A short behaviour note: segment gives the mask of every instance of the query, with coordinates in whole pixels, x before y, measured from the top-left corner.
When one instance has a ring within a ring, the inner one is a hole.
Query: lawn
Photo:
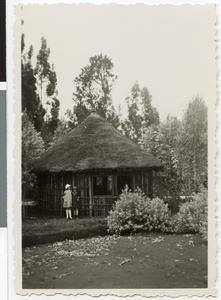
[[[95,237],[86,239],[68,240],[47,244],[28,247],[23,249],[23,288],[33,288],[52,289],[60,288],[64,289],[107,288],[207,288],[207,246],[198,234],[192,235],[162,234],[152,233],[139,234],[128,236],[111,236]],[[79,227],[81,223],[79,219]]]
[[[105,218],[96,218],[89,218],[73,219],[73,220],[62,218],[36,218],[24,219],[22,222],[22,246],[25,247],[34,245],[38,244],[51,243],[68,239],[76,239],[81,238],[92,237],[100,235],[107,235],[107,223]]]

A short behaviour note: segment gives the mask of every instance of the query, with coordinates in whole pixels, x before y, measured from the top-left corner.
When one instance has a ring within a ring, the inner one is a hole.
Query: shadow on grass
[[[68,239],[75,239],[88,238],[98,236],[104,236],[108,234],[107,227],[107,223],[105,218],[101,218],[89,218],[69,220],[58,218],[38,218],[24,219],[22,223],[22,247],[27,247],[39,244],[53,243],[58,241],[62,241]]]

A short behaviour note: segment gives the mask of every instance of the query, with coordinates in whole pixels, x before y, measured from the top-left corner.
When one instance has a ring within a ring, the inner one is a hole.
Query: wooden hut
[[[152,172],[160,169],[161,165],[159,160],[144,151],[136,144],[116,129],[100,116],[93,111],[85,120],[74,129],[55,144],[47,149],[43,154],[34,164],[34,170],[37,174],[39,187],[39,208],[42,212],[54,215],[61,215],[63,211],[62,206],[62,197],[65,185],[70,184],[77,187],[80,200],[80,215],[85,216],[95,216],[106,215],[127,183],[130,190],[134,190],[138,187],[145,193],[151,197],[152,193]]]

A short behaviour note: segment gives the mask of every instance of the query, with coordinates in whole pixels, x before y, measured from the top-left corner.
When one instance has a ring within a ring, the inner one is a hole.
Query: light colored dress
[[[71,190],[65,190],[64,193],[63,200],[64,198],[63,207],[66,208],[71,208],[72,206],[72,194]]]

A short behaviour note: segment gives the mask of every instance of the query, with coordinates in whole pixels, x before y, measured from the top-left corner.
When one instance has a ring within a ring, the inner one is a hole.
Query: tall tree
[[[44,126],[42,129],[42,135],[45,142],[46,146],[48,145],[56,128],[58,124],[58,117],[59,113],[60,103],[57,97],[58,93],[56,88],[57,84],[57,78],[55,70],[54,65],[49,63],[50,50],[51,49],[47,47],[47,43],[46,38],[42,37],[41,42],[41,47],[37,56],[37,61],[36,65],[35,72],[37,78],[37,82],[40,90],[40,98],[42,103],[46,109],[46,116]]]
[[[40,93],[41,101],[43,101],[43,93],[45,92],[48,97],[53,95],[55,91],[57,82],[56,75],[56,74],[52,69],[51,71],[51,66],[49,62],[50,50],[51,49],[47,47],[47,42],[45,38],[43,36],[41,39],[41,47],[37,56],[37,61],[35,71],[36,74],[38,79],[38,84],[40,88]],[[54,74],[50,75],[52,71]],[[46,90],[47,91],[44,91],[44,87]],[[45,88],[45,84],[46,84],[46,88]]]
[[[142,90],[141,88],[140,94],[142,106],[142,114],[143,118],[142,122],[142,126],[145,128],[151,125],[158,125],[160,121],[159,114],[159,113],[156,108],[152,106],[152,97],[149,92],[147,88],[147,87],[144,86]]]
[[[208,170],[207,161],[208,150],[207,131],[207,108],[203,100],[197,97],[189,103],[188,107],[185,112],[181,122],[177,118],[169,117],[157,126],[152,126],[148,127],[142,132],[142,136],[139,140],[141,147],[152,154],[158,157],[162,162],[164,169],[156,175],[155,181],[156,185],[156,190],[160,196],[171,196],[175,199],[180,195],[190,196],[194,192],[199,192],[202,186],[207,187],[207,174]]]
[[[37,131],[40,131],[44,123],[44,120],[45,110],[43,107],[38,94],[37,91],[35,74],[34,70],[32,66],[33,48],[34,47],[30,46],[29,51],[25,53],[25,47],[24,34],[22,34],[21,43],[22,57],[21,61],[22,79],[22,109],[23,113],[25,111],[29,118],[33,123]]]
[[[176,117],[172,117],[168,116],[165,121],[161,122],[158,126],[154,125],[145,128],[139,141],[139,143],[143,149],[155,156],[156,156],[161,160],[163,167],[163,171],[157,173],[155,180],[156,189],[158,196],[162,197],[169,196],[175,199],[181,194],[182,184],[181,167],[179,159],[180,152],[180,142],[181,122]]]
[[[59,113],[60,101],[55,97],[54,96],[53,101],[51,104],[51,116],[46,119],[43,126],[41,130],[41,134],[45,144],[45,147],[48,148],[53,138],[53,136],[58,126],[59,122]]]
[[[126,98],[128,109],[128,115],[126,119],[122,123],[122,128],[125,134],[136,142],[138,142],[141,137],[143,129],[151,125],[159,125],[159,114],[156,109],[152,106],[151,101],[152,103],[152,97],[146,87],[143,87],[141,90],[138,81],[133,86],[131,90],[131,96]]]
[[[207,164],[208,147],[207,134],[207,108],[202,98],[196,97],[189,104],[184,116],[182,124],[181,141],[181,156],[183,169],[182,171],[183,175],[183,179],[185,183],[186,192],[190,194],[193,192],[198,192],[201,185],[207,185],[207,173],[208,169]]]
[[[117,77],[114,75],[113,70],[114,65],[110,58],[105,55],[100,54],[89,58],[89,64],[81,69],[81,73],[74,79],[74,83],[75,83],[73,96],[74,104],[73,112],[76,125],[83,121],[90,111],[94,110],[109,121],[116,127],[119,125],[119,120],[112,102],[111,94],[112,86]]]
[[[36,177],[32,172],[32,164],[36,158],[37,159],[43,153],[44,149],[44,143],[39,132],[37,132],[33,124],[30,120],[25,111],[22,115],[22,196],[23,198],[32,197],[34,193],[35,188],[34,190],[35,185]]]

